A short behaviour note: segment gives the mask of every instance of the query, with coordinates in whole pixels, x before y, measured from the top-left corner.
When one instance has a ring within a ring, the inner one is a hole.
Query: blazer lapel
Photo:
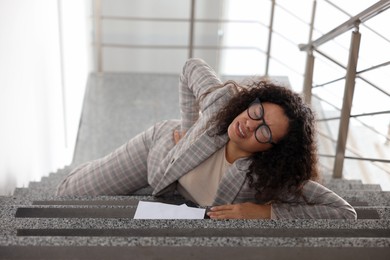
[[[231,204],[235,199],[237,195],[240,191],[246,179],[246,171],[250,163],[251,162],[244,158],[240,159],[233,164],[225,174],[222,179],[219,185],[213,205],[220,205]]]
[[[162,190],[169,185],[177,180],[200,164],[214,153],[223,146],[225,145],[228,139],[227,135],[219,136],[210,136],[206,130],[200,137],[196,140],[184,151],[173,158],[172,158],[170,166],[167,169],[163,177],[158,184],[154,190],[153,195],[159,195]]]

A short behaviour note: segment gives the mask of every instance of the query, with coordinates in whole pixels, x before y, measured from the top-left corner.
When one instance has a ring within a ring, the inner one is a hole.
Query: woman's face
[[[272,142],[277,143],[288,133],[289,122],[288,118],[285,114],[283,109],[279,105],[272,103],[266,102],[262,103],[263,109],[263,120],[254,120],[249,117],[247,110],[244,111],[234,119],[228,128],[229,144],[232,149],[242,157],[246,157],[256,152],[266,151],[272,147],[272,143],[261,143],[256,139],[255,134],[256,129],[261,125],[265,123],[271,131],[272,137]]]

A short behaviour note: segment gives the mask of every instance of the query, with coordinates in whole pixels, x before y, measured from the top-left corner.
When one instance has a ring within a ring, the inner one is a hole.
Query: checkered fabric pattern
[[[118,195],[129,194],[143,187],[149,185],[154,189],[153,194],[158,196],[176,184],[178,179],[201,163],[228,142],[228,136],[211,137],[208,133],[211,129],[207,128],[207,123],[232,97],[236,91],[233,85],[228,85],[222,88],[213,88],[221,83],[213,69],[200,59],[191,59],[186,62],[180,77],[179,89],[181,113],[181,121],[169,120],[156,124],[103,158],[86,163],[78,167],[68,175],[58,187],[57,195]],[[276,219],[287,218],[357,218],[354,210],[348,203],[331,191],[316,182],[308,181],[304,187],[303,193],[307,200],[302,200],[298,203],[281,203],[272,205],[272,217]],[[251,201],[254,202],[255,191],[249,187],[245,174],[249,163],[246,159],[239,159],[227,171],[221,181],[213,205],[219,205]],[[172,132],[176,129],[186,131],[186,135],[175,145]],[[204,93],[209,93],[204,98]]]

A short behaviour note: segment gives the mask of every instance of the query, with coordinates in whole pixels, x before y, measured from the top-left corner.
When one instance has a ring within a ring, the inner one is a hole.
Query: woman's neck
[[[226,160],[231,164],[233,164],[236,160],[250,156],[251,154],[247,152],[240,150],[234,143],[229,140],[226,145],[225,156]]]

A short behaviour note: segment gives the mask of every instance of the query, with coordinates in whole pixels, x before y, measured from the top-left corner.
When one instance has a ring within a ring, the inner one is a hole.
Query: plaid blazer
[[[228,140],[227,135],[214,137],[209,134],[214,129],[206,123],[232,98],[236,91],[233,85],[228,85],[222,88],[214,88],[221,83],[213,69],[200,59],[189,59],[184,66],[180,78],[179,86],[181,121],[171,120],[161,122],[131,140],[106,157],[83,165],[74,170],[60,185],[58,189],[58,195],[71,194],[86,194],[90,195],[107,194],[125,194],[149,184],[153,189],[153,195],[159,196],[175,187],[178,179],[193,169],[226,144]],[[272,218],[278,219],[287,218],[356,218],[356,212],[348,203],[333,192],[316,182],[308,181],[303,189],[306,201],[302,199],[297,203],[278,203],[272,204]],[[213,205],[219,205],[254,201],[255,190],[250,188],[246,176],[246,171],[250,162],[244,159],[238,159],[228,170],[224,175],[219,185]],[[174,129],[186,130],[186,135],[175,145],[172,136]]]

